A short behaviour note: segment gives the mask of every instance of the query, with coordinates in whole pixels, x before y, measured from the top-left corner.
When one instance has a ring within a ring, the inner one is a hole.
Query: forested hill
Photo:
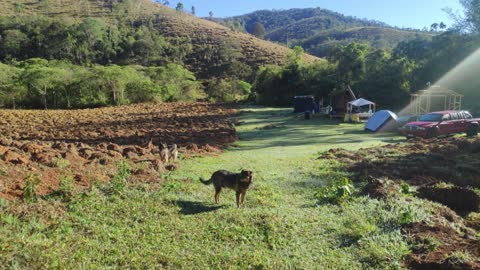
[[[419,36],[424,37],[431,37],[433,33],[411,29],[398,29],[390,26],[385,23],[377,21],[347,16],[329,10],[318,8],[308,8],[304,9],[274,10],[270,11],[266,10],[258,11],[248,14],[224,19],[219,21],[227,26],[239,29],[245,29],[245,31],[256,35],[268,40],[283,43],[289,43],[290,46],[297,45],[304,47],[307,52],[322,57],[328,54],[328,49],[335,45],[340,44],[344,45],[354,41],[367,43],[373,47],[379,49],[390,49],[396,46],[399,42],[413,39]]]
[[[137,64],[146,66],[157,65],[173,62],[185,66],[202,78],[209,78],[236,74],[242,77],[248,77],[258,66],[283,63],[290,51],[286,47],[256,38],[248,34],[237,32],[211,21],[198,18],[184,11],[178,11],[153,2],[149,0],[67,0],[57,1],[41,0],[0,0],[0,34],[3,38],[0,42],[0,63],[11,59],[22,60],[35,57],[50,59],[65,59],[77,64],[97,63],[102,64]],[[304,54],[304,60],[309,63],[318,59]]]

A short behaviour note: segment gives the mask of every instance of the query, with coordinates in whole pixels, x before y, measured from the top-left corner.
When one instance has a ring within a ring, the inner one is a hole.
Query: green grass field
[[[402,267],[401,261],[409,251],[408,243],[400,233],[400,226],[405,222],[405,213],[416,221],[425,218],[428,214],[417,200],[401,198],[386,202],[360,197],[333,204],[320,202],[315,192],[322,186],[349,176],[336,162],[317,159],[320,153],[331,148],[357,149],[388,143],[402,142],[403,138],[390,135],[364,134],[362,125],[342,124],[329,120],[315,119],[308,121],[293,116],[288,110],[250,108],[240,115],[241,125],[237,127],[241,141],[220,155],[183,160],[178,171],[163,175],[165,182],[163,186],[130,183],[122,192],[110,194],[102,187],[94,188],[89,192],[68,198],[52,197],[28,204],[17,202],[0,201],[0,268],[15,269],[37,268],[88,269],[100,268],[149,269],[167,268],[182,269],[394,269]],[[214,204],[213,187],[200,184],[198,177],[208,178],[217,169],[239,170],[248,169],[255,172],[254,187],[247,193],[246,208],[235,208],[235,193],[228,190],[222,193],[220,206]]]

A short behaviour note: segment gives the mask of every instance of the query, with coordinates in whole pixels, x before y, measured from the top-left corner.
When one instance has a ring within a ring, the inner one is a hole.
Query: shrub
[[[36,196],[36,189],[38,185],[41,181],[39,177],[37,175],[29,174],[27,177],[25,185],[23,192],[23,198],[25,202],[32,202],[36,201],[37,197]]]
[[[318,189],[315,195],[319,200],[323,202],[334,203],[339,203],[343,201],[348,200],[353,194],[354,188],[348,178],[343,178],[338,181],[333,181],[333,183],[328,184]]]
[[[436,238],[432,237],[428,237],[423,240],[425,248],[429,251],[432,252],[436,250],[440,243],[439,242]]]
[[[70,162],[68,160],[61,158],[56,158],[52,160],[52,163],[53,165],[61,170],[62,170],[70,166]]]
[[[239,101],[247,99],[251,92],[251,88],[252,86],[248,83],[240,80],[214,79],[210,81],[206,90],[207,95],[212,99],[218,101],[226,102],[230,102]]]
[[[473,262],[474,260],[474,258],[468,253],[461,251],[455,251],[448,255],[447,261],[452,265],[452,266],[465,264],[466,263]]]
[[[127,161],[125,160],[124,160],[118,163],[118,171],[117,173],[113,178],[111,182],[113,190],[118,193],[122,192],[124,189],[126,185],[128,178],[130,175],[130,168]]]
[[[66,196],[70,196],[73,194],[74,188],[74,180],[73,176],[69,175],[65,176],[61,176],[60,178],[59,191],[62,195]]]
[[[408,205],[406,209],[400,212],[399,217],[399,223],[402,224],[410,224],[414,222],[414,221],[418,219],[418,215],[415,208],[410,205]]]
[[[411,192],[410,186],[406,183],[407,182],[402,181],[400,186],[401,188],[401,192],[406,195],[410,194]]]

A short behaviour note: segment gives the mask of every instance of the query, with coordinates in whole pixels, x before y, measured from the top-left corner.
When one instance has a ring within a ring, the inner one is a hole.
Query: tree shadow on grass
[[[191,201],[178,200],[173,202],[180,207],[181,207],[180,213],[184,215],[193,215],[203,213],[211,212],[226,207],[222,205],[217,205],[213,206],[204,204],[205,203]]]

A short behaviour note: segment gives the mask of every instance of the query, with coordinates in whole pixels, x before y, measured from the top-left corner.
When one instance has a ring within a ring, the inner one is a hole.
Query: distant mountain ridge
[[[254,24],[261,23],[265,29],[264,39],[286,44],[290,46],[299,45],[305,48],[307,52],[321,57],[325,56],[329,48],[337,44],[345,44],[354,41],[365,42],[376,48],[381,49],[392,48],[401,41],[413,39],[418,36],[429,37],[433,35],[431,33],[413,29],[402,29],[390,26],[386,23],[374,20],[362,19],[345,15],[332,11],[320,8],[308,8],[304,9],[272,10],[262,10],[239,16],[222,19],[218,20],[225,25],[242,25],[248,33],[253,33]]]

